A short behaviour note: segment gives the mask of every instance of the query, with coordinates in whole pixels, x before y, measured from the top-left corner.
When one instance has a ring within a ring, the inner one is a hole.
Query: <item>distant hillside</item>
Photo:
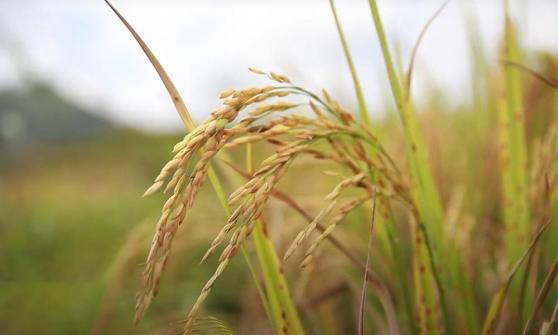
[[[50,86],[40,83],[34,83],[21,90],[9,90],[0,92],[0,148],[11,149],[30,144],[54,142],[80,141],[98,136],[112,127],[109,122],[99,117],[59,95]]]

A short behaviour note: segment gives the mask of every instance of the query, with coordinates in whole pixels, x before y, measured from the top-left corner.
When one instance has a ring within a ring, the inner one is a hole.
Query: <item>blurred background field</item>
[[[135,294],[156,221],[165,198],[160,195],[140,198],[166,161],[174,144],[183,137],[179,121],[158,79],[137,47],[101,1],[75,4],[60,0],[50,3],[31,0],[28,7],[12,0],[0,4],[0,189],[0,334],[173,334],[215,266],[213,262],[198,264],[213,236],[226,220],[210,187],[204,188],[176,242],[160,293],[140,326],[132,326]],[[422,47],[417,66],[418,113],[426,139],[432,169],[448,216],[456,214],[456,229],[463,235],[457,240],[478,263],[471,267],[471,277],[483,282],[475,294],[484,312],[504,270],[498,260],[500,208],[497,119],[487,94],[496,70],[501,21],[499,1],[473,2],[471,15],[458,0],[437,21]],[[303,5],[272,3],[270,8],[244,0],[240,6],[245,12],[223,3],[217,5],[122,1],[122,5],[177,81],[196,119],[202,120],[217,103],[218,92],[230,86],[245,86],[258,81],[244,71],[247,66],[262,65],[285,73],[316,88],[326,87],[340,100],[354,109],[350,83],[326,2],[309,1]],[[358,301],[359,272],[345,267],[342,258],[325,247],[313,273],[301,272],[294,263],[286,265],[295,299],[305,311],[310,334],[341,334],[354,331],[353,307]],[[347,17],[354,13],[355,21],[347,20],[347,33],[354,46],[355,63],[363,69],[364,86],[376,131],[401,166],[405,165],[402,132],[390,99],[369,17],[359,15],[359,4],[350,1],[339,9]],[[216,316],[241,334],[272,334],[245,263],[235,258],[208,298],[204,314]],[[558,5],[553,1],[512,2],[524,48],[525,62],[551,78],[558,78]],[[527,107],[526,130],[530,150],[544,137],[558,110],[558,98],[552,89],[525,74],[522,87]],[[440,2],[413,4],[403,1],[384,6],[388,27],[404,60],[423,23]],[[321,198],[335,184],[318,177],[325,167],[302,160],[295,165],[293,175],[279,186],[315,215],[321,207]],[[278,249],[283,251],[305,220],[277,200],[271,204],[265,214]],[[365,258],[364,214],[351,216],[337,234],[360,257]],[[554,256],[558,228],[552,227],[541,250],[541,262],[548,266]],[[243,33],[256,29],[271,36],[254,35],[242,52],[236,49]],[[376,250],[374,265],[377,272],[388,277],[390,264],[381,262],[382,250]],[[466,18],[478,19],[482,41],[476,45]],[[272,8],[282,8],[285,22],[264,21]],[[240,165],[245,162],[242,151],[233,151],[232,159]],[[220,176],[234,173],[224,164],[216,164]],[[554,291],[549,295],[547,310],[555,302],[558,293]],[[300,24],[309,28],[290,41]],[[236,27],[229,36],[222,35],[228,24]],[[267,148],[256,147],[258,159]],[[225,183],[229,192],[237,185]],[[225,18],[226,24],[213,23]],[[300,50],[306,41],[310,47]]]

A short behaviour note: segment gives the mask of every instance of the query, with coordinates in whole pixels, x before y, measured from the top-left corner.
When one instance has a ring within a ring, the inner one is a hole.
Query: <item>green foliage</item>
[[[530,223],[528,196],[528,178],[527,173],[528,167],[526,149],[524,106],[521,89],[520,72],[510,66],[504,66],[504,86],[500,104],[501,158],[502,171],[501,178],[503,197],[504,218],[506,225],[506,246],[509,263],[514,262],[519,256],[527,244],[530,232],[529,221]],[[520,62],[516,34],[510,18],[506,15],[504,47],[506,60],[514,62]]]

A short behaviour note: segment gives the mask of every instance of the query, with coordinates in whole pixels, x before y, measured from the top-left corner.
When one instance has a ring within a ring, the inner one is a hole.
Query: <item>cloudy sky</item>
[[[225,88],[261,85],[263,80],[245,70],[250,66],[287,74],[296,82],[314,89],[324,87],[352,105],[352,88],[327,0],[207,1],[197,0],[113,0],[115,4],[144,38],[174,80],[194,115],[200,119],[216,106],[218,93]],[[113,120],[122,124],[155,131],[177,129],[181,125],[156,74],[129,34],[101,0],[0,0],[0,88],[21,86],[22,78],[35,77],[51,82],[61,93],[79,103],[100,111]],[[449,97],[462,98],[468,90],[469,54],[466,20],[468,9],[474,14],[486,48],[494,59],[502,24],[502,0],[453,0],[434,24],[422,44],[417,65],[415,92],[420,100],[422,88],[438,85]],[[367,100],[376,117],[380,117],[385,106],[390,103],[378,45],[375,38],[367,0],[337,0],[338,8],[363,84]],[[411,48],[424,23],[443,1],[433,0],[378,0],[392,46],[396,46],[403,62],[407,62]],[[529,48],[558,52],[558,0],[517,0],[511,2],[513,16],[520,26],[522,44]]]

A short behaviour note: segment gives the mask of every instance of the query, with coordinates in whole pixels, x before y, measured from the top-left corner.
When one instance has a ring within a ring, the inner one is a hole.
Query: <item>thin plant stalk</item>
[[[493,296],[487,312],[482,331],[482,335],[490,335],[495,333],[506,297],[512,284],[514,278],[524,262],[529,256],[539,241],[541,237],[552,221],[548,220],[539,230],[532,240],[530,244],[523,253],[510,271],[505,281],[497,292]]]
[[[354,88],[359,110],[359,115],[361,120],[366,126],[370,127],[371,123],[366,106],[366,104],[362,90],[357,72],[355,68],[353,60],[347,43],[343,29],[338,16],[334,0],[329,0],[329,4],[335,21],[336,27],[343,50],[344,56],[348,65],[352,79]]]
[[[419,47],[428,30],[438,16],[439,16],[449,3],[450,0],[446,0],[430,18],[424,26],[420,33],[414,46],[411,55],[411,60],[408,66],[406,76],[406,84],[405,82],[406,88],[407,100],[409,100],[411,96],[411,87],[413,76],[415,63],[418,50]]]
[[[391,297],[389,289],[370,268],[367,273],[367,278],[368,282],[376,291],[385,313],[389,329],[389,334],[397,335],[401,333],[399,329],[396,317],[395,307]],[[360,270],[366,272],[366,265],[358,259],[355,255],[350,252],[348,248],[332,235],[327,235],[326,239],[355,266]],[[312,222],[314,217],[305,210],[293,199],[287,194],[278,190],[274,190],[271,195],[286,204],[305,218],[308,223]],[[246,173],[228,161],[222,161],[245,179],[249,179],[251,175]],[[327,229],[318,222],[316,228],[321,234]],[[401,269],[400,274],[404,273]]]
[[[549,293],[551,287],[555,279],[558,274],[558,258],[556,258],[552,267],[545,279],[542,287],[537,295],[534,305],[532,309],[531,314],[524,328],[523,335],[531,334],[533,329],[535,325],[535,319],[538,313],[542,307],[544,300]]]
[[[435,188],[431,172],[429,168],[424,144],[422,138],[411,103],[405,97],[401,83],[395,71],[392,59],[387,43],[385,35],[375,0],[369,0],[372,16],[380,43],[393,96],[404,127],[407,150],[409,157],[409,162],[414,183],[413,188],[414,194],[421,217],[428,224],[428,230],[432,232],[435,237],[444,236],[441,233],[443,227],[442,220],[442,209],[438,193]]]
[[[502,179],[504,212],[504,219],[506,226],[506,248],[508,255],[508,262],[512,263],[519,257],[528,240],[529,230],[528,180],[527,171],[526,146],[524,123],[524,111],[519,72],[509,66],[504,66],[503,72],[504,80],[504,100],[500,103],[501,140]],[[505,25],[505,54],[506,60],[515,63],[519,63],[519,52],[515,30],[508,14],[506,14]]]
[[[272,318],[277,334],[284,334],[303,335],[304,331],[294,304],[289,292],[287,283],[284,277],[279,260],[272,242],[266,232],[262,221],[258,220],[252,233],[252,237],[262,274],[267,296],[269,312]],[[247,143],[246,150],[246,167],[249,174],[253,173],[253,164],[252,145]]]
[[[436,277],[436,264],[432,250],[446,249],[444,245],[438,246],[428,246],[427,243],[444,243],[443,215],[439,195],[435,188],[420,130],[410,101],[404,93],[401,82],[396,72],[385,34],[379,11],[375,0],[369,0],[372,18],[380,45],[393,97],[403,125],[410,169],[413,183],[412,191],[419,213],[420,220],[424,222],[424,229],[416,229],[416,240],[422,243],[416,243],[415,257],[414,262],[415,284],[418,301],[433,302],[437,300],[436,290],[440,296],[441,312],[446,328],[450,326],[445,305],[444,291]],[[420,328],[425,331],[425,327],[429,324],[434,328],[427,330],[433,333],[438,333],[437,321],[435,314],[436,306],[430,305],[417,309],[417,317],[424,322]],[[427,270],[429,263],[434,265]],[[422,225],[421,221],[416,224]]]
[[[272,244],[262,238],[256,250],[260,264],[265,275],[266,269],[277,283],[276,287],[281,286],[281,289],[274,292],[277,296],[277,298],[286,308],[286,318],[293,329],[287,332],[281,327],[282,333],[297,335],[304,334],[299,318],[289,293],[287,285],[282,273],[278,271],[277,262],[278,257]],[[156,70],[165,86],[187,131],[192,131],[195,126],[184,102],[176,87],[160,63],[140,36],[112,4],[107,0],[105,1],[130,32],[138,43]],[[214,190],[225,213],[229,216],[231,212],[228,206],[225,193],[221,184],[212,166],[208,168],[208,178]],[[271,314],[273,323],[278,324],[285,323],[280,315]],[[264,306],[268,312],[274,308],[269,302],[263,301]],[[242,253],[251,270],[253,270],[249,258],[245,252]],[[273,290],[268,287],[268,296]],[[261,264],[262,260],[269,263]],[[271,267],[275,266],[275,272]],[[266,283],[271,281],[269,278]],[[261,295],[261,289],[258,290]]]
[[[407,320],[411,334],[415,334],[417,330],[416,319],[413,311],[414,301],[407,279],[406,265],[404,257],[404,252],[399,241],[395,229],[391,209],[386,203],[384,206],[388,212],[388,213],[384,215],[384,224],[378,224],[378,234],[380,237],[385,236],[385,241],[387,239],[388,253],[394,261],[395,271],[397,275],[400,288],[403,298],[405,309],[407,316]],[[383,198],[378,200],[382,202]]]
[[[275,319],[279,318],[279,321],[282,326],[276,330],[280,334],[284,334],[301,335],[305,334],[296,309],[289,292],[286,280],[282,274],[281,266],[272,242],[264,229],[263,223],[260,221],[256,223],[253,233],[253,240],[256,252],[262,272],[267,292],[270,305],[271,313]]]
[[[368,244],[364,275],[363,283],[362,288],[360,308],[358,328],[358,335],[364,335],[365,331],[364,329],[366,306],[367,302],[368,280],[370,261],[372,249],[372,244],[373,230],[375,218],[376,210],[376,197],[374,197],[373,202],[372,214],[372,218],[369,225],[368,238]]]
[[[335,21],[336,27],[342,47],[346,61],[350,71],[357,100],[359,109],[359,115],[361,120],[365,126],[370,127],[371,123],[362,91],[358,74],[355,68],[351,53],[338,15],[334,0],[329,0],[330,7]],[[411,298],[407,284],[404,278],[404,273],[400,271],[403,267],[402,258],[396,257],[394,259],[400,280],[400,285],[405,293],[404,298],[410,327],[414,332],[415,328],[415,319],[412,312],[412,305]],[[384,212],[389,214],[379,218],[383,222],[379,222],[379,226],[391,226],[387,229],[393,230],[393,221],[391,217],[388,200],[380,198],[378,202],[380,212]],[[396,254],[400,254],[400,250],[395,250],[400,247],[395,243],[394,239],[391,238],[386,240],[392,253]],[[386,234],[381,234],[380,237],[386,237]]]
[[[550,320],[546,322],[544,322],[541,331],[540,335],[550,335],[555,334],[555,333],[558,328],[558,302],[557,300],[554,306],[552,315]]]
[[[510,66],[504,64],[502,69],[503,83],[503,92],[500,96],[499,106],[500,136],[500,151],[503,216],[505,228],[504,241],[508,264],[513,264],[520,256],[527,243],[530,232],[530,214],[528,194],[528,168],[526,142],[524,124],[524,109],[519,71]],[[515,30],[506,6],[504,38],[504,56],[506,60],[516,63],[520,63],[519,49]],[[521,290],[521,283],[513,285],[511,289],[520,303],[519,320],[526,318],[526,309],[522,307],[531,305],[534,297],[530,294],[526,294],[528,290]],[[520,276],[525,276],[525,285],[529,285],[527,270],[522,270]]]

